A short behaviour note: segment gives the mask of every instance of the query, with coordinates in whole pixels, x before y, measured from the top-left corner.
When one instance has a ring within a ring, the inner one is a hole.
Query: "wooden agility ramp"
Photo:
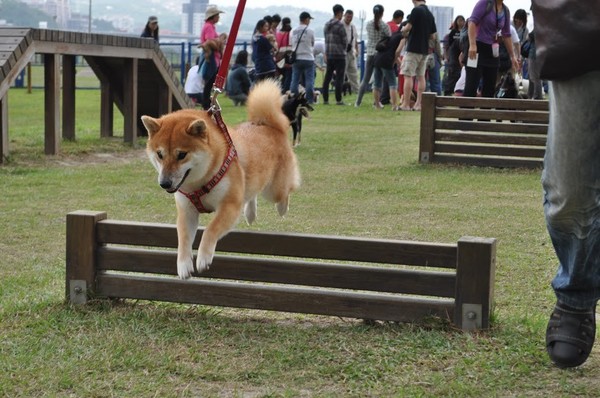
[[[40,29],[18,28],[0,28],[0,163],[9,155],[8,93],[11,84],[36,54],[43,54],[45,91],[45,154],[55,154],[59,152],[61,139],[75,139],[75,73],[75,58],[82,55],[100,81],[101,97],[99,113],[101,136],[113,136],[113,103],[124,116],[124,141],[134,144],[141,129],[139,118],[142,114],[157,116],[176,110],[193,106],[159,46],[152,39]]]

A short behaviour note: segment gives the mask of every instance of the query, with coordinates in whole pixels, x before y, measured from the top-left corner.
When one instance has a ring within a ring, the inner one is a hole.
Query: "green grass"
[[[466,334],[436,319],[423,324],[380,323],[369,326],[352,319],[137,301],[114,302],[98,301],[84,307],[73,307],[64,303],[65,253],[65,217],[68,212],[82,209],[107,211],[110,218],[154,222],[175,222],[174,200],[157,186],[155,171],[143,155],[143,138],[136,149],[122,143],[122,122],[115,122],[116,138],[99,139],[99,91],[77,91],[77,141],[63,143],[61,156],[43,156],[43,93],[12,89],[9,94],[10,160],[0,168],[0,323],[0,397],[185,397],[208,396],[258,397],[423,396],[599,396],[600,388],[596,372],[600,358],[596,351],[582,368],[563,372],[551,365],[544,351],[545,324],[554,300],[549,285],[556,263],[543,220],[539,171],[421,165],[417,163],[419,114],[415,112],[374,111],[365,100],[362,108],[319,105],[304,126],[303,143],[297,149],[304,185],[292,198],[289,216],[282,220],[268,203],[259,203],[258,223],[251,228],[240,222],[241,229],[342,235],[447,242],[455,242],[464,235],[498,238],[493,328],[486,332]],[[235,108],[223,97],[223,118],[231,124],[244,120],[244,108]]]

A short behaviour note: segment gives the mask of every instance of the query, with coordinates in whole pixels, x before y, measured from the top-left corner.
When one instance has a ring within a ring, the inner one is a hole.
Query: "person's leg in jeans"
[[[550,119],[542,180],[544,195],[544,212],[548,229],[559,263],[558,271],[551,284],[558,300],[547,330],[547,348],[551,359],[560,367],[577,366],[585,361],[593,344],[595,332],[595,307],[600,295],[600,157],[598,153],[600,146],[600,114],[597,110],[597,100],[600,96],[600,71],[595,71],[569,80],[553,81],[550,91]]]
[[[313,61],[303,61],[304,65],[304,69],[303,74],[304,72],[305,89],[307,101],[311,104],[315,103],[314,102],[314,92],[315,70],[315,66]]]
[[[374,56],[368,56],[366,62],[366,66],[365,71],[359,90],[355,106],[361,106],[363,96],[366,91],[372,76],[373,70]]]
[[[292,74],[290,88],[291,93],[295,95],[299,93],[299,87],[300,77],[303,72],[301,68],[301,60],[297,60],[292,66]]]
[[[435,54],[433,55],[435,62],[433,68],[429,69],[428,73],[429,78],[430,90],[438,95],[442,95],[442,90],[440,70],[441,66],[438,58]]]
[[[373,77],[373,82],[372,89],[374,104],[373,106],[377,109],[381,109],[384,107],[381,103],[381,96],[383,85],[383,75],[382,68],[378,67],[374,67]]]
[[[388,83],[388,91],[390,98],[390,104],[392,110],[398,110],[398,105],[397,82],[396,71],[394,68],[392,68],[383,70],[385,79]]]

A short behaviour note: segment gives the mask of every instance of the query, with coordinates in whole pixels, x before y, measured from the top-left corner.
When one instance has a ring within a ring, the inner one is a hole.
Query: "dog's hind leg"
[[[277,210],[280,216],[283,216],[287,213],[289,205],[289,195],[300,186],[300,175],[295,161],[281,165],[277,171],[271,183],[263,193],[266,199],[272,202],[276,203]]]
[[[289,208],[289,195],[284,197],[282,201],[277,202],[276,207],[279,214],[279,215],[283,217],[288,212]]]
[[[244,209],[244,214],[247,222],[250,226],[256,219],[257,215],[257,197],[255,196],[245,204]]]

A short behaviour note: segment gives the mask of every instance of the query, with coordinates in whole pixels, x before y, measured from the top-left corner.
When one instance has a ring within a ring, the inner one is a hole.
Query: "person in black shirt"
[[[452,95],[454,92],[454,88],[460,76],[461,71],[460,52],[461,54],[460,43],[460,34],[465,24],[465,19],[462,15],[458,15],[455,19],[450,28],[450,32],[447,34],[444,46],[444,56],[445,64],[444,81],[443,85],[444,95]]]
[[[437,30],[433,16],[425,4],[426,0],[412,0],[414,7],[410,14],[407,24],[401,30],[404,36],[408,37],[407,41],[406,54],[403,58],[401,68],[402,74],[405,76],[403,93],[411,93],[413,89],[413,81],[412,77],[418,77],[417,99],[412,110],[421,110],[421,104],[422,94],[425,88],[425,83],[426,59],[429,53],[429,39],[434,40]],[[410,95],[404,95],[400,110],[411,110],[410,103]]]

